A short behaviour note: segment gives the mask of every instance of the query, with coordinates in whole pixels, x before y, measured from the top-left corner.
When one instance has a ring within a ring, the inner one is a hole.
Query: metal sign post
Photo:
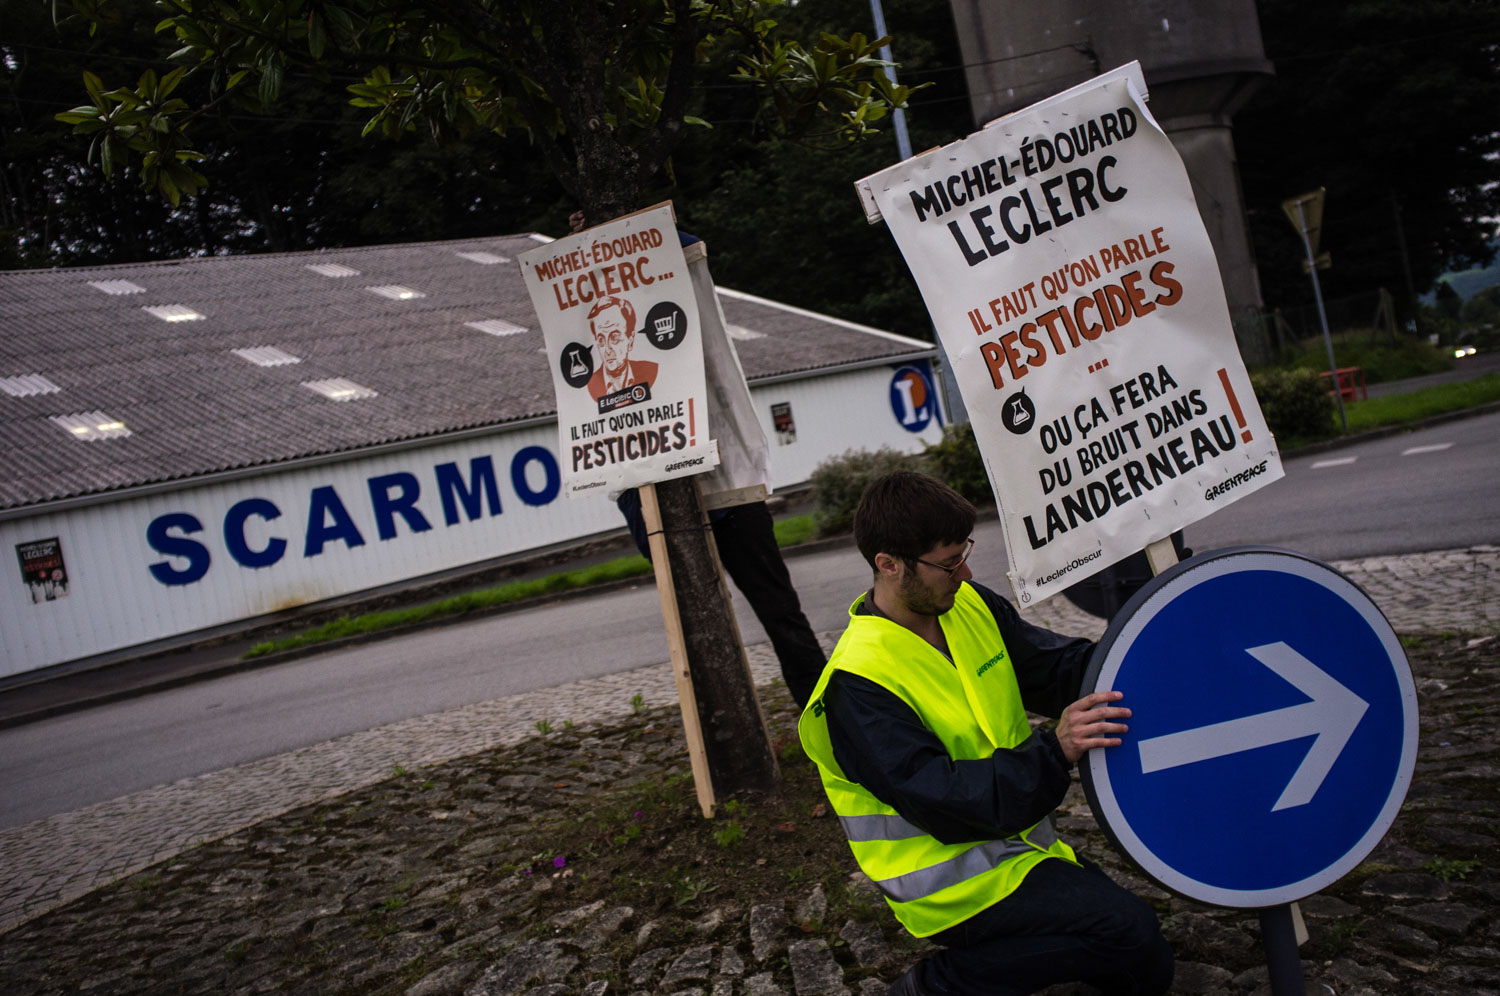
[[[1307,257],[1307,266],[1312,282],[1342,429],[1347,430],[1347,417],[1344,409],[1341,386],[1318,276],[1319,261],[1316,255],[1317,242],[1320,237],[1322,211],[1325,192],[1324,188],[1284,201],[1282,206],[1284,211],[1300,234]]]

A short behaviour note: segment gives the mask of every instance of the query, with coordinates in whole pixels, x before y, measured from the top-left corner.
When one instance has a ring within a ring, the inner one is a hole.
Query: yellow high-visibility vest
[[[806,752],[816,762],[829,802],[842,823],[859,867],[880,888],[899,921],[915,936],[927,937],[965,920],[1014,892],[1030,869],[1050,856],[1076,862],[1072,849],[1058,838],[1048,819],[1011,838],[944,845],[846,777],[834,758],[821,699],[833,671],[844,670],[880,684],[910,706],[956,761],[980,759],[1022,743],[1031,733],[1014,671],[993,616],[978,593],[965,582],[956,595],[954,607],[939,618],[953,662],[919,636],[890,619],[858,612],[865,595],[851,605],[849,626],[841,637],[799,721],[799,736]]]

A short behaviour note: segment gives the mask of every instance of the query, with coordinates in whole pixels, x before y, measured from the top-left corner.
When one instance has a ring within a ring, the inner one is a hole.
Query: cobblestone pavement
[[[388,779],[395,768],[427,767],[512,745],[523,749],[538,738],[538,723],[583,728],[629,719],[637,694],[646,708],[671,706],[677,699],[669,668],[665,664],[415,718],[271,758],[169,784],[0,832],[0,933],[13,957],[25,923],[89,893],[207,842],[230,839],[258,822]],[[1500,632],[1500,547],[1342,561],[1336,565],[1371,595],[1400,633],[1481,635]],[[1390,936],[1383,947],[1415,965],[1438,949],[1429,934],[1468,930],[1486,916],[1464,902],[1455,902],[1445,877],[1399,873],[1392,881],[1372,883],[1383,902],[1420,899],[1418,914],[1383,926]],[[678,945],[659,955],[662,971],[641,969],[641,980],[655,979],[660,991],[705,992],[691,983],[712,981],[712,994],[781,992],[779,977],[756,958],[733,972],[736,947],[703,943]],[[533,959],[535,971],[506,975],[505,968],[521,963],[511,957],[489,966],[473,965],[462,981],[430,979],[428,991],[575,993],[562,982],[579,960],[573,953],[532,938],[504,949]],[[780,942],[798,994],[849,992],[829,945],[840,948],[843,960],[870,939],[854,926],[855,941],[832,934]],[[1464,951],[1473,972],[1464,986],[1430,992],[1500,992],[1500,926],[1493,924]],[[1443,813],[1434,839],[1465,847],[1496,844],[1478,825],[1493,822],[1493,798]],[[1049,629],[1098,637],[1103,623],[1054,598],[1026,615]],[[1211,965],[1197,965],[1179,980],[1179,992],[1206,992],[1238,990]],[[1424,713],[1424,764],[1435,753],[1458,764],[1470,749],[1467,738],[1446,731],[1429,747]],[[632,913],[614,909],[578,913],[578,929],[612,931],[632,924]],[[1375,968],[1344,967],[1343,992],[1389,992]],[[1094,822],[1077,791],[1059,822],[1076,836]],[[767,646],[749,648],[752,670],[759,685],[773,682],[777,666]],[[1446,769],[1438,788],[1423,790],[1441,797],[1471,775]],[[1308,916],[1348,915],[1331,899],[1321,907],[1311,902]],[[1488,743],[1478,777],[1496,777],[1494,746]],[[1399,868],[1425,856],[1406,850],[1389,863]],[[862,995],[884,990],[866,977],[856,987]],[[1428,679],[1445,689],[1462,675]],[[538,979],[556,981],[539,989],[520,986]],[[0,991],[7,991],[5,964],[0,960]],[[1220,929],[1194,922],[1180,930]],[[706,962],[715,950],[720,961],[712,972]],[[810,897],[789,897],[789,903],[817,902]],[[759,919],[779,922],[769,909]]]

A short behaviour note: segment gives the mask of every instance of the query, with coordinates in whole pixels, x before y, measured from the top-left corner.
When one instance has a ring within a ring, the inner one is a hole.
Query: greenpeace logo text
[[[1205,491],[1205,499],[1211,501],[1227,493],[1238,486],[1265,472],[1267,468],[1267,462],[1263,460],[1258,464],[1229,478]]]
[[[1002,650],[976,669],[976,677],[981,677],[1005,657],[1004,651]]]

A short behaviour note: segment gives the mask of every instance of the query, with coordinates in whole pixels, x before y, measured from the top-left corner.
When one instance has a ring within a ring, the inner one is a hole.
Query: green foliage
[[[718,891],[720,887],[716,884],[708,883],[700,879],[696,880],[689,876],[685,876],[673,883],[674,900],[677,907],[686,907],[694,905],[701,897]]]
[[[123,87],[108,91],[95,73],[84,71],[83,82],[91,102],[55,115],[57,121],[73,125],[75,134],[92,136],[88,156],[90,163],[98,162],[107,177],[126,164],[134,153],[139,154],[142,185],[157,189],[174,207],[184,194],[191,197],[208,181],[186,163],[204,160],[203,154],[189,148],[185,124],[188,102],[171,96],[187,72],[187,67],[179,67],[160,77],[149,68],[140,77],[135,88]]]
[[[847,532],[851,529],[854,511],[865,488],[872,480],[888,472],[900,469],[926,470],[926,462],[922,456],[903,454],[890,447],[883,447],[877,451],[853,450],[824,461],[815,468],[810,479],[815,504],[812,519],[819,535],[826,536]]]
[[[536,721],[535,726],[539,733],[544,735],[549,734],[554,730],[549,720],[543,719]]]
[[[1311,302],[1311,283],[1299,267],[1304,254],[1298,236],[1279,208],[1283,199],[1323,186],[1328,190],[1320,246],[1332,253],[1333,267],[1319,274],[1327,300],[1381,286],[1404,292],[1408,281],[1419,295],[1443,272],[1489,261],[1495,218],[1500,212],[1500,64],[1494,53],[1498,9],[1495,0],[1350,0],[1338,3],[1308,3],[1303,0],[1261,0],[1256,4],[1266,55],[1276,69],[1234,119],[1235,144],[1265,299],[1274,307]]]
[[[931,472],[976,506],[993,505],[994,497],[971,423],[945,426],[942,441],[927,447],[925,453]]]
[[[639,692],[631,696],[630,702],[632,713],[636,715],[640,715],[647,710],[644,698]]]
[[[1368,336],[1362,332],[1332,336],[1335,361],[1340,368],[1360,367],[1367,383],[1385,382],[1447,371],[1454,367],[1452,352],[1445,352],[1424,341],[1403,337],[1394,345],[1370,342]],[[1303,343],[1288,365],[1294,368],[1322,373],[1328,369],[1327,346],[1320,337]]]
[[[745,830],[737,820],[730,820],[725,826],[714,832],[713,838],[719,848],[729,848],[737,845],[745,838]]]
[[[1323,438],[1333,433],[1335,406],[1324,382],[1311,370],[1271,370],[1251,374],[1253,389],[1269,428],[1283,448],[1294,440],[1309,440]]]
[[[1464,322],[1474,325],[1489,327],[1500,325],[1500,283],[1481,290],[1463,302],[1461,316]]]
[[[688,126],[708,123],[688,108],[699,66],[736,59],[734,79],[752,85],[759,94],[758,111],[801,133],[829,120],[832,135],[861,138],[894,107],[904,105],[913,89],[888,82],[877,54],[885,39],[825,34],[808,47],[785,35],[772,16],[781,0],[580,0],[566,4],[496,4],[470,10],[432,1],[375,0],[354,6],[332,6],[317,0],[246,3],[235,0],[177,0],[156,28],[170,42],[173,85],[190,71],[206,80],[195,103],[153,101],[156,78],[106,93],[101,84],[88,86],[94,109],[64,123],[106,133],[102,151],[106,172],[141,153],[142,183],[172,200],[195,190],[202,178],[179,169],[192,118],[214,105],[263,115],[279,102],[290,79],[307,76],[326,81],[356,71],[363,79],[347,87],[350,104],[368,115],[362,132],[396,139],[420,131],[441,143],[520,131],[537,143],[555,174],[595,222],[637,208],[645,183],[664,166]],[[74,0],[68,11],[95,31],[106,22],[109,0]],[[149,104],[147,118],[136,120],[136,106]],[[144,119],[153,134],[135,132]]]
[[[1465,879],[1482,866],[1482,862],[1475,860],[1453,859],[1432,859],[1423,864],[1424,870],[1445,882]]]

